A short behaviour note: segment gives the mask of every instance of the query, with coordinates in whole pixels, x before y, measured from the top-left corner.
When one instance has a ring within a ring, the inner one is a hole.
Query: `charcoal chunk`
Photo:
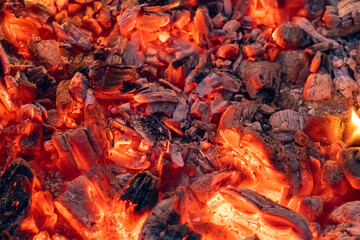
[[[29,165],[22,159],[18,159],[10,165],[10,167],[4,172],[0,178],[0,236],[2,236],[2,232],[5,230],[10,233],[13,233],[20,225],[25,217],[26,217],[30,202],[31,192],[31,182],[33,178],[33,173]]]
[[[58,42],[54,40],[40,40],[40,38],[36,37],[32,37],[29,42],[29,50],[32,56],[35,60],[37,62],[51,72],[61,69],[67,64],[67,61],[61,56]]]
[[[135,210],[140,212],[141,211],[145,211],[150,209],[155,206],[158,201],[158,193],[157,189],[158,179],[148,172],[142,172],[144,173],[139,173],[135,176],[132,179],[127,186],[120,198],[125,201],[127,200],[136,205]]]
[[[175,209],[178,203],[178,197],[173,197],[171,198],[165,199],[158,203],[153,209],[150,213],[143,225],[140,233],[139,240],[156,240],[160,239],[161,232],[165,230],[168,225],[173,225],[178,223],[181,217],[179,213]]]

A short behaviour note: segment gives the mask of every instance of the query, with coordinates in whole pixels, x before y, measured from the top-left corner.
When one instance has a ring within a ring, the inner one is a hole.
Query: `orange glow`
[[[352,109],[351,113],[351,117],[344,134],[343,141],[344,139],[345,144],[349,146],[357,143],[360,139],[360,119],[354,109]]]
[[[303,230],[289,219],[285,218],[281,215],[282,210],[287,211],[291,211],[279,208],[279,212],[272,213],[268,206],[264,206],[265,209],[258,205],[257,201],[259,201],[256,197],[253,199],[237,193],[235,189],[229,189],[225,188],[208,199],[206,202],[205,208],[198,212],[198,218],[191,223],[197,226],[196,222],[208,222],[223,229],[226,229],[227,237],[219,236],[215,233],[208,234],[205,232],[201,232],[206,239],[215,240],[220,238],[223,239],[244,239],[252,236],[256,234],[260,239],[270,240],[277,239],[281,240],[296,239],[309,239],[310,231],[306,228]],[[306,223],[305,219],[302,219],[303,223]],[[276,203],[268,203],[272,205]]]
[[[163,118],[162,121],[168,128],[176,133],[181,136],[185,136],[184,135],[181,129],[180,128],[180,124],[172,119],[170,118]]]
[[[265,25],[271,25],[276,23],[276,19],[278,14],[279,14],[278,9],[278,5],[277,1],[272,1],[256,0],[252,0],[252,1],[249,8],[249,16],[251,16],[255,18],[257,22],[258,25],[264,24]],[[265,3],[270,2],[267,4]]]
[[[86,216],[81,212],[79,216],[71,207],[76,207],[76,203],[71,203],[71,206],[67,205],[67,200],[62,199],[61,197],[54,202],[55,207],[60,213],[81,236],[84,239],[89,239],[93,240],[98,239],[122,239],[127,240],[138,239],[139,234],[143,223],[148,215],[148,213],[139,214],[134,211],[135,206],[131,205],[130,206],[125,202],[121,201],[117,198],[113,199],[109,199],[104,196],[97,183],[81,175],[78,179],[74,180],[77,187],[81,187],[85,189],[85,195],[83,197],[87,198],[86,200],[87,204],[84,206],[80,205],[77,207],[83,207],[85,211],[89,211],[93,214],[88,218],[94,220],[91,224],[87,223],[87,219],[81,219]]]
[[[158,36],[160,41],[164,43],[168,41],[167,40],[170,38],[170,34],[166,31],[163,31],[159,32]]]
[[[6,33],[9,37],[11,41],[18,49],[20,53],[25,55],[23,56],[28,56],[27,44],[32,35],[40,36],[45,39],[51,38],[54,34],[54,30],[50,26],[45,24],[34,18],[30,17],[17,17],[13,14],[7,11],[6,11],[3,19],[4,25],[4,29]]]
[[[258,137],[254,134],[250,132],[245,134],[241,131],[240,127],[234,126],[232,121],[236,114],[236,109],[234,106],[230,106],[224,113],[219,123],[217,141],[223,145],[219,148],[223,155],[220,159],[222,163],[233,165],[246,175],[246,179],[242,183],[242,187],[250,188],[254,190],[276,202],[282,202],[287,194],[287,189],[289,189],[289,183],[285,174],[275,169],[270,160],[272,157],[269,152],[270,152]]]
[[[51,239],[48,232],[44,231],[43,231],[39,233],[32,238],[32,240],[51,240]]]
[[[29,232],[30,233],[35,234],[39,233],[39,230],[32,215],[30,213],[23,221],[20,226],[20,229],[23,231]]]
[[[120,146],[116,148],[108,150],[108,157],[110,160],[115,162],[121,165],[131,169],[144,169],[148,168],[150,164],[147,160],[146,154],[136,150],[131,147],[124,145]]]

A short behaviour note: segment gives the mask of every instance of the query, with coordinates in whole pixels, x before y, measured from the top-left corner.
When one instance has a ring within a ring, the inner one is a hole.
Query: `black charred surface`
[[[126,188],[126,189],[121,196],[121,200],[129,201],[133,204],[136,204],[135,210],[139,212],[149,210],[157,204],[158,200],[158,191],[157,189],[158,179],[148,172],[142,172],[133,177]]]
[[[109,64],[100,60],[96,60],[89,68],[89,77],[91,86],[97,90],[102,90],[107,91],[105,90],[120,89],[124,89],[123,84],[124,82],[133,83],[138,79],[138,75],[136,71],[135,67],[126,65],[116,64]]]
[[[74,57],[70,63],[69,68],[69,72],[72,74],[74,74],[79,71],[80,72],[84,75],[87,76],[89,72],[89,69],[91,65],[95,60],[95,56],[92,54],[88,55],[82,54],[84,53],[79,53]]]
[[[201,240],[201,235],[191,230],[188,226],[184,224],[180,224],[181,215],[176,211],[177,205],[179,200],[179,196],[174,196],[169,198],[164,199],[160,202],[154,207],[145,221],[142,227],[140,235],[138,240],[184,240],[182,239],[191,240]]]
[[[166,227],[165,232],[164,230],[161,234],[161,239],[168,240],[184,240],[182,239],[189,240],[197,240],[201,239],[201,236],[198,234],[192,231],[191,230],[187,225],[183,224],[178,224],[180,225],[170,225]]]
[[[18,159],[6,170],[0,178],[0,236],[2,236],[2,232],[5,231],[9,232],[11,234],[18,228],[23,220],[26,216],[30,201],[31,191],[31,182],[33,178],[33,174],[28,164],[22,159]]]
[[[169,1],[167,0],[138,0],[139,4],[149,4],[151,6],[161,6],[169,4]]]
[[[161,124],[159,120],[161,118],[154,115],[156,114],[153,115],[145,118],[135,118],[133,119],[133,123],[132,125],[137,133],[145,139],[153,146],[156,142],[166,140],[168,137],[167,131],[165,129]]]
[[[42,66],[38,67],[36,67],[27,69],[25,73],[26,76],[30,82],[35,84],[37,88],[37,94],[43,98],[49,98],[54,96],[56,89],[56,82],[54,78],[50,76],[47,70]]]
[[[161,232],[165,230],[168,225],[173,225],[178,223],[181,217],[179,213],[175,209],[178,201],[178,197],[173,197],[168,199],[165,199],[160,202],[154,207],[145,221],[142,227],[140,235],[138,240],[159,240]]]
[[[354,177],[360,177],[360,148],[354,147],[355,148],[350,148],[343,151],[342,155],[343,159],[343,163],[345,170],[349,171]]]

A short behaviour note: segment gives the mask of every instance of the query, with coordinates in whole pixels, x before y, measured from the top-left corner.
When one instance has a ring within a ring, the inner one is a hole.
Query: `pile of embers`
[[[360,33],[360,2],[355,0],[138,0],[2,0],[0,22],[0,170],[0,235],[2,239],[129,239],[154,240],[272,239],[358,239],[360,234],[360,178],[360,120],[355,113],[360,104]]]

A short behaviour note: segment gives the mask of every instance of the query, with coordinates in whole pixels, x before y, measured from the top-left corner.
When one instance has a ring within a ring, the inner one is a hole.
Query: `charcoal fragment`
[[[139,212],[148,210],[155,206],[158,201],[158,191],[157,189],[158,179],[148,172],[140,172],[132,178],[124,191],[119,199],[126,201],[130,201],[132,204],[136,204],[135,210]]]

